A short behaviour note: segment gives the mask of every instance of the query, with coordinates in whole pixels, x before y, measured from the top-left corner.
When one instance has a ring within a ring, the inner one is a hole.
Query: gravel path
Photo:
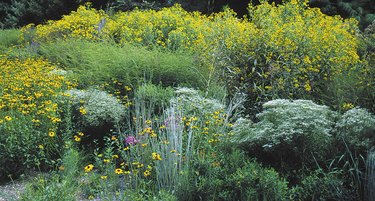
[[[16,181],[15,182],[5,183],[7,184],[2,184],[0,187],[0,201],[14,201],[19,199],[20,198],[20,194],[25,190],[25,184],[24,182]]]

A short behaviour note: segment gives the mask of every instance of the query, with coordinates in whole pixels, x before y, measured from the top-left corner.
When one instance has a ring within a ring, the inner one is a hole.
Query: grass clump
[[[8,50],[9,48],[13,46],[18,45],[21,43],[19,39],[21,34],[20,30],[14,29],[7,29],[5,30],[0,30],[0,52],[4,52]]]
[[[201,82],[205,74],[195,62],[193,57],[188,54],[164,52],[156,50],[146,50],[145,48],[127,45],[121,47],[107,43],[96,43],[79,40],[69,40],[67,41],[59,41],[55,43],[48,43],[41,46],[39,54],[54,62],[59,63],[62,67],[75,73],[75,77],[80,83],[80,88],[85,88],[91,85],[103,85],[106,83],[110,83],[114,80],[118,80],[131,86],[136,86],[145,81],[149,81],[155,84],[161,83],[166,86],[191,85],[195,87],[203,87],[205,83]]]

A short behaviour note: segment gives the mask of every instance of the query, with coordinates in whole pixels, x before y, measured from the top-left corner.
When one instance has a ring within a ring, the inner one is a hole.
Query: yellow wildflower
[[[90,164],[86,166],[85,165],[84,171],[87,173],[93,170],[94,166],[95,165]]]
[[[54,137],[55,136],[55,132],[51,131],[47,134],[51,137]]]
[[[123,174],[123,170],[120,168],[116,168],[115,171],[116,174]]]

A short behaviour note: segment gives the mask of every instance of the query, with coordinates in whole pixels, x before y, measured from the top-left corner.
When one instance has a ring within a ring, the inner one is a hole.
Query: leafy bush
[[[287,190],[287,182],[279,177],[278,173],[271,169],[265,168],[255,162],[249,162],[246,158],[246,156],[237,150],[232,150],[232,152],[215,152],[218,154],[196,162],[192,169],[184,171],[177,193],[178,200],[286,200]]]
[[[250,150],[250,154],[255,154],[261,160],[266,161],[280,169],[287,170],[288,168],[297,169],[315,165],[315,160],[321,161],[329,148],[332,139],[331,134],[335,121],[335,114],[326,106],[317,105],[311,101],[305,100],[300,100],[290,101],[281,99],[277,99],[263,104],[264,111],[256,115],[260,122],[253,123],[249,120],[238,120],[234,126],[233,132],[234,134],[232,142],[237,143],[246,150]]]
[[[292,200],[314,200],[318,201],[322,200],[341,200],[345,201],[356,200],[360,200],[359,197],[356,197],[355,193],[348,189],[343,178],[342,173],[337,171],[335,172],[324,173],[321,169],[316,171],[312,172],[308,176],[304,177],[300,184],[294,187],[289,190],[289,198]]]

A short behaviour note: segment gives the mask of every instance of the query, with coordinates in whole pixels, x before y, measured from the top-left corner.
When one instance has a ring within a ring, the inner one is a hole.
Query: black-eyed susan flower
[[[7,121],[11,121],[12,119],[13,118],[9,116],[5,116],[5,120]]]
[[[149,170],[145,170],[143,173],[144,176],[147,177],[151,175],[151,172]]]
[[[123,174],[124,173],[122,169],[120,168],[116,168],[115,171],[116,174]]]
[[[80,137],[75,135],[74,138],[74,139],[76,142],[80,142],[81,140],[81,138]]]
[[[155,160],[162,160],[161,155],[156,153],[157,152],[153,152],[152,155],[152,159]]]
[[[84,171],[87,173],[93,170],[94,166],[95,165],[90,164],[86,166],[85,165]]]
[[[55,132],[51,131],[48,133],[49,137],[55,137],[56,133],[55,135]]]

